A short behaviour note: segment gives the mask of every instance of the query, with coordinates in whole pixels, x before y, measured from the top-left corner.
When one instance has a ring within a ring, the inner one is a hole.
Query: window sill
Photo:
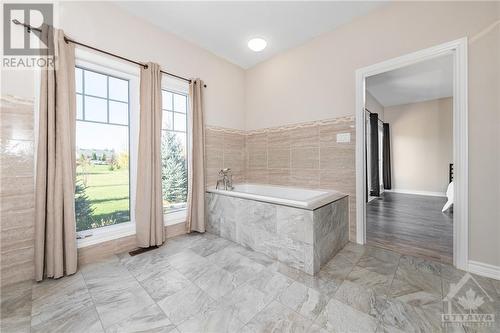
[[[120,223],[115,225],[107,226],[91,230],[81,232],[77,233],[83,235],[88,234],[92,235],[82,239],[77,239],[77,248],[81,248],[124,237],[135,235],[136,231],[135,228],[135,224],[131,222],[126,222],[124,223]]]
[[[170,213],[164,214],[164,225],[167,226],[173,225],[186,222],[187,216],[187,209],[183,209],[178,211]]]
[[[117,225],[108,226],[86,231],[78,232],[79,235],[91,234],[91,236],[77,240],[77,248],[82,248],[117,239],[137,234],[136,233],[135,224],[131,222],[116,224]],[[186,222],[187,214],[186,209],[175,212],[164,214],[164,226],[170,226]]]

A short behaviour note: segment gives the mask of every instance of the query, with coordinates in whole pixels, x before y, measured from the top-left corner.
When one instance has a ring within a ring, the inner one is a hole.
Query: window
[[[77,232],[130,221],[130,190],[129,147],[129,81],[124,79],[84,68],[75,67],[77,110],[76,133],[76,155],[77,160],[75,202]]]
[[[164,213],[170,213],[186,209],[187,192],[188,190],[187,171],[187,95],[180,93],[167,90],[162,90],[162,138],[161,147],[162,169],[162,184]]]

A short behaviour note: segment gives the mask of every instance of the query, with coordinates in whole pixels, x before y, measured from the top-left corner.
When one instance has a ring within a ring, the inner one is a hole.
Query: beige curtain
[[[41,81],[38,134],[36,160],[35,202],[35,277],[38,282],[45,277],[58,278],[66,274],[76,273],[77,264],[76,228],[74,199],[75,181],[75,128],[76,124],[75,67],[74,45],[65,43],[63,31],[44,26],[42,30],[43,37],[48,41],[48,46],[54,48],[56,63],[56,68],[50,67],[42,69],[41,76]]]
[[[188,173],[188,197],[187,232],[193,231],[205,232],[205,205],[204,201],[205,195],[204,152],[204,127],[203,104],[203,81],[197,79],[191,81],[189,92],[189,104],[190,108],[189,119],[190,146]]]
[[[161,72],[158,64],[148,63],[148,67],[141,70],[140,91],[140,122],[138,156],[137,182],[135,216],[136,222],[136,238],[139,247],[146,247],[161,245],[165,240],[165,236],[163,219],[161,165],[161,128],[162,124],[161,97]]]

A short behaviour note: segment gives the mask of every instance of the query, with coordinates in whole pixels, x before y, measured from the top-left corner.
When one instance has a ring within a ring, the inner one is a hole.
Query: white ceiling
[[[366,88],[371,95],[384,107],[413,103],[448,97],[453,96],[453,59],[451,55],[447,55],[388,72],[373,76],[368,78],[366,82]]]
[[[164,29],[196,44],[231,62],[240,66],[245,69],[265,60],[282,51],[299,45],[314,37],[331,30],[382,5],[387,2],[360,2],[356,1],[346,2],[318,2],[314,1],[288,2],[239,1],[227,2],[197,2],[123,1],[117,1],[117,5],[138,16]],[[268,46],[264,51],[256,53],[248,49],[247,42],[254,37],[261,37],[267,40]]]

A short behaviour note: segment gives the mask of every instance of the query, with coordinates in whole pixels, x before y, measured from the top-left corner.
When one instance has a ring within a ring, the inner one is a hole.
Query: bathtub
[[[348,196],[337,191],[313,190],[300,188],[253,184],[236,184],[233,191],[218,190],[214,187],[206,189],[206,231],[215,234],[267,255],[288,265],[312,275],[316,274],[348,241]]]
[[[300,188],[279,186],[256,184],[236,184],[232,191],[217,189],[213,186],[206,191],[210,192],[235,197],[276,204],[312,210],[316,209],[324,205],[342,198],[347,195],[336,191],[318,190],[313,190]]]

